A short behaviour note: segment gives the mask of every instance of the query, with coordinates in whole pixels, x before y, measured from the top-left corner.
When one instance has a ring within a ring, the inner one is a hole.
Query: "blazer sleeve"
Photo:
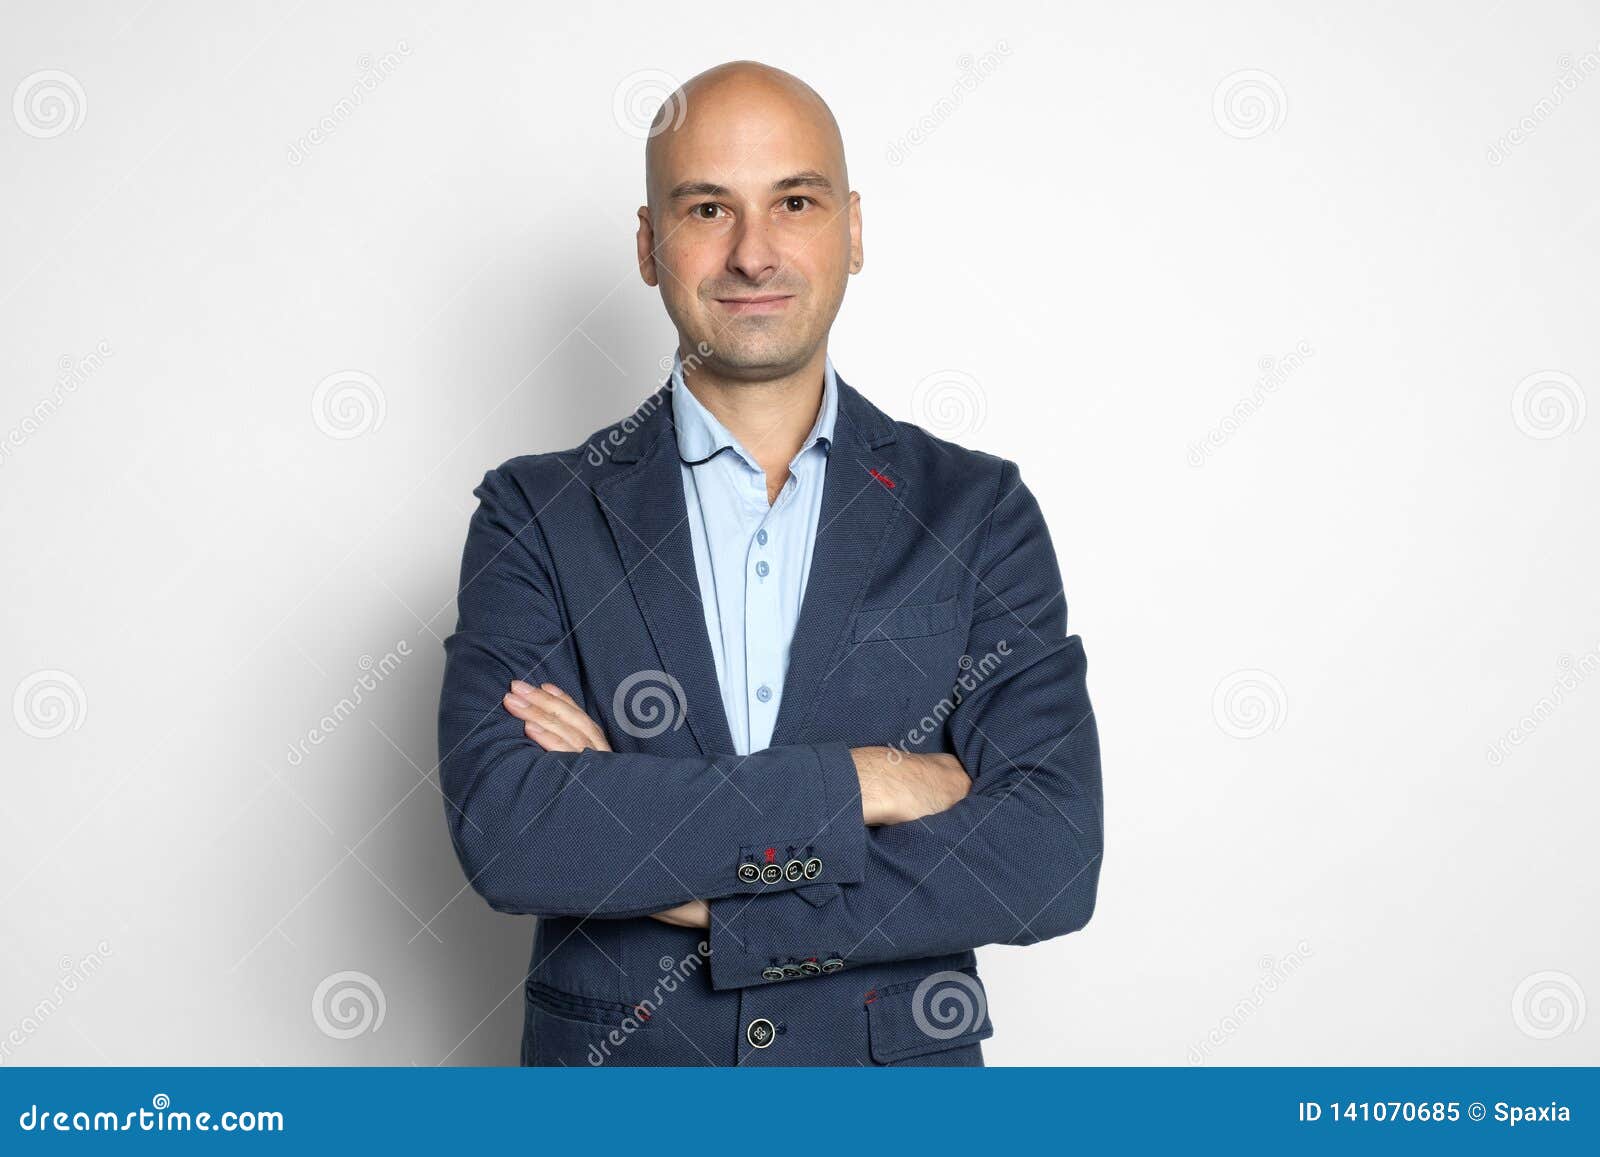
[[[770,982],[784,965],[837,962],[830,968],[959,952],[992,943],[1027,944],[1082,929],[1094,910],[1103,844],[1103,807],[1098,737],[1085,682],[1086,662],[1081,639],[1066,634],[1067,611],[1058,565],[1041,509],[1009,460],[1002,465],[997,500],[975,570],[978,580],[967,654],[975,664],[951,697],[958,700],[946,720],[949,747],[974,779],[970,795],[952,808],[918,821],[867,829],[864,880],[779,894],[722,898],[711,901],[711,981],[718,990]]]
[[[650,914],[691,900],[791,889],[796,883],[744,879],[769,847],[822,860],[827,881],[861,882],[865,836],[855,764],[843,743],[781,746],[753,754],[688,758],[589,750],[579,753],[545,752],[500,703],[512,680],[556,683],[594,718],[601,718],[588,704],[547,545],[529,498],[503,467],[484,476],[463,554],[456,630],[445,642],[446,661],[438,718],[440,783],[453,846],[472,886],[497,911],[520,914],[619,917]],[[624,582],[611,597],[626,600],[630,588]]]

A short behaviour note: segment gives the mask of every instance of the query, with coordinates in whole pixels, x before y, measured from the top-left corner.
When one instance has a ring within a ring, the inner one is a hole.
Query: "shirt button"
[[[755,569],[758,577],[764,577],[770,572],[770,566],[765,560],[757,561]]]
[[[765,545],[768,541],[768,532],[763,528],[758,530],[756,537],[759,545]]]
[[[763,684],[757,689],[756,696],[760,702],[766,703],[772,699],[772,692],[769,685]]]
[[[757,1018],[749,1023],[746,1033],[747,1039],[751,1046],[758,1049],[763,1049],[770,1046],[775,1037],[775,1028],[771,1021],[765,1018]]]

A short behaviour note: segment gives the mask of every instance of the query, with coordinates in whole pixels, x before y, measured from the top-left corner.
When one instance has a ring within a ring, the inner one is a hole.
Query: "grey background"
[[[663,377],[675,335],[635,269],[633,212],[643,198],[640,108],[711,63],[753,56],[807,78],[836,110],[864,211],[866,267],[852,282],[829,348],[840,373],[890,413],[1017,461],[1051,522],[1103,736],[1109,841],[1097,914],[1084,932],[1026,949],[984,948],[996,1064],[1599,1063],[1595,813],[1600,604],[1593,497],[1600,485],[1595,258],[1600,235],[1600,8],[1591,3],[1360,5],[1295,16],[1275,5],[847,4],[678,11],[646,3],[588,6],[176,3],[6,6],[0,85],[0,362],[0,608],[0,1038],[3,1063],[514,1063],[529,926],[464,893],[436,787],[433,715],[473,485],[509,455],[568,446],[629,410]],[[401,660],[298,766],[287,753],[388,654]]]

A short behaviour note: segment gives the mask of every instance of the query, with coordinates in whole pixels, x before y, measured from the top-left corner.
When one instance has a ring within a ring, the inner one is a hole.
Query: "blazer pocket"
[[[529,980],[526,987],[527,1002],[534,1010],[559,1019],[609,1027],[620,1027],[635,1011],[632,1007],[618,1002],[605,1001],[564,992],[540,981]]]
[[[868,1009],[870,1053],[875,1062],[887,1064],[974,1044],[993,1035],[983,984],[973,970],[935,972],[921,980],[893,985],[870,994]]]
[[[938,603],[861,609],[852,618],[851,639],[856,643],[878,640],[926,637],[941,634],[954,628],[958,621],[958,598],[953,596]]]

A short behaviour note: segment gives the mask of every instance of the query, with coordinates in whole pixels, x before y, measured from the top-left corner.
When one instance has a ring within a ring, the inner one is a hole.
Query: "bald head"
[[[712,156],[736,168],[771,137],[783,136],[826,158],[826,169],[843,193],[849,186],[842,136],[831,109],[814,89],[790,73],[756,61],[740,60],[717,65],[690,78],[665,100],[653,120],[646,143],[646,202],[654,218],[671,192],[688,157]]]

